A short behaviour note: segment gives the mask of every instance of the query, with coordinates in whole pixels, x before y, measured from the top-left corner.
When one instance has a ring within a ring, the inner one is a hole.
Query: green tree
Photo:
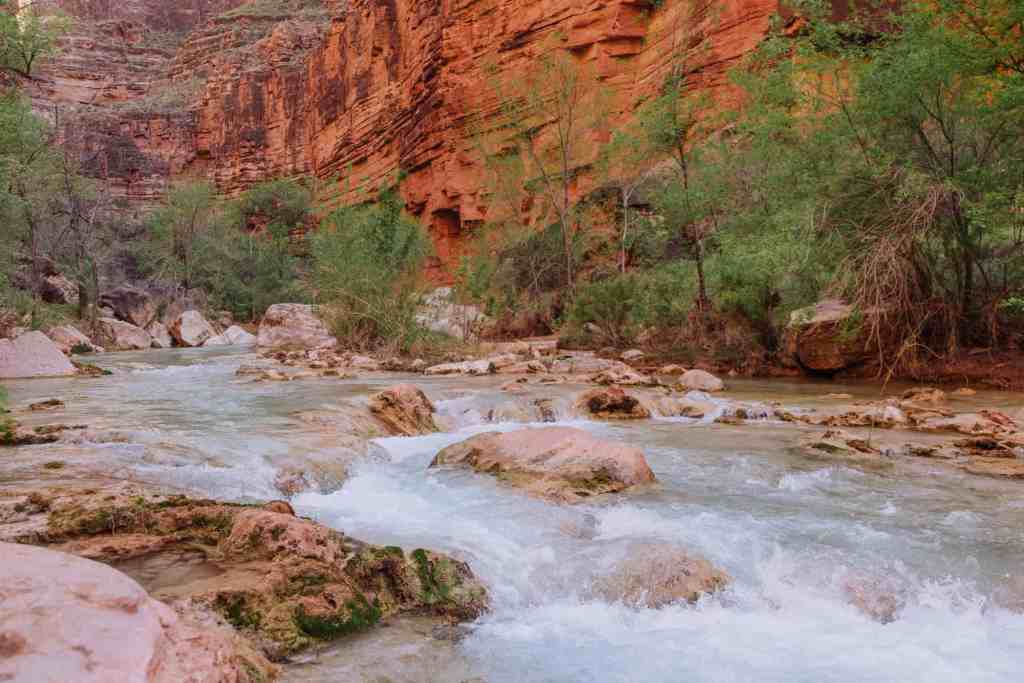
[[[0,70],[20,78],[33,79],[32,72],[38,61],[55,53],[57,39],[68,30],[70,23],[64,15],[58,12],[41,13],[32,5],[35,3],[13,0],[0,0]]]
[[[392,347],[405,353],[427,334],[416,321],[416,309],[422,295],[416,283],[424,260],[428,253],[428,240],[418,224],[402,215],[402,203],[396,189],[382,192],[376,203],[339,209],[326,218],[312,239],[313,281],[319,303],[337,336],[348,346],[359,348]]]
[[[216,267],[214,254],[220,250],[210,249],[223,234],[227,219],[224,205],[217,201],[214,187],[207,182],[198,181],[179,184],[171,188],[163,204],[152,213],[147,221],[148,242],[143,251],[143,259],[151,274],[172,281],[186,290],[200,285]]]

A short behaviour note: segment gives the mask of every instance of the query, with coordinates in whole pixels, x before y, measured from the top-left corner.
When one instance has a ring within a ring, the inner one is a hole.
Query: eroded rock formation
[[[66,137],[77,137],[89,172],[108,179],[112,193],[135,207],[160,197],[170,178],[205,175],[230,195],[271,176],[311,175],[321,180],[319,193],[354,202],[402,170],[405,205],[428,226],[435,243],[437,273],[458,254],[464,233],[487,217],[486,177],[470,134],[470,121],[483,130],[499,125],[498,97],[488,85],[492,65],[499,74],[523,74],[534,68],[545,50],[564,49],[593,72],[612,97],[611,122],[623,122],[662,81],[681,36],[704,44],[693,85],[723,95],[726,69],[761,41],[778,0],[696,0],[696,14],[688,14],[684,0],[667,0],[656,7],[646,0],[497,0],[493,2],[422,0],[272,0],[256,5],[239,0],[195,0],[183,4],[152,0],[50,0],[78,19],[60,57],[43,66],[32,93],[38,109],[59,120]],[[594,177],[584,171],[575,190],[580,197],[594,187]]]

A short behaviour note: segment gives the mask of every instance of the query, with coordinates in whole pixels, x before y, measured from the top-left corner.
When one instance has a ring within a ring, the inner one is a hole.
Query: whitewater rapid
[[[560,412],[562,422],[642,447],[660,483],[650,489],[582,506],[558,506],[528,497],[480,474],[427,467],[439,449],[483,430],[529,428],[540,424],[481,424],[503,398],[491,380],[414,378],[453,423],[453,433],[376,440],[386,455],[357,464],[337,491],[301,494],[292,501],[299,512],[368,542],[440,549],[466,560],[491,591],[493,608],[454,643],[440,643],[429,635],[379,634],[344,646],[345,657],[323,658],[286,672],[287,681],[376,680],[353,672],[356,661],[390,681],[584,682],[709,681],[849,682],[872,681],[1019,681],[1024,675],[1024,616],[1002,609],[994,598],[1008,576],[1024,574],[1024,489],[1021,484],[973,477],[926,463],[884,474],[806,461],[790,452],[796,428],[779,424],[716,425],[690,420],[656,420],[625,424],[593,423]],[[213,496],[238,500],[276,498],[273,475],[281,465],[332,445],[291,418],[295,411],[327,408],[341,400],[359,401],[397,378],[252,384],[235,378],[233,370],[253,357],[236,350],[107,355],[97,360],[116,374],[93,382],[64,380],[12,383],[13,403],[54,396],[66,399],[70,416],[125,434],[123,442],[61,446],[65,459],[113,467],[126,477],[187,488]],[[598,598],[589,588],[641,543],[681,544],[732,575],[731,588],[698,604],[639,609]],[[850,603],[849,585],[881,586],[899,600],[897,615],[889,624],[873,620]],[[800,405],[808,389],[774,387],[772,398]],[[547,387],[559,405],[568,405],[569,387]]]

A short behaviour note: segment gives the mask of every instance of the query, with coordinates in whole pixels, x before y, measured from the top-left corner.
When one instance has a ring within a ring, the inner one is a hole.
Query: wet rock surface
[[[656,480],[640,449],[611,441],[598,439],[581,430],[567,427],[549,427],[510,432],[481,434],[441,450],[431,463],[431,467],[446,465],[469,467],[479,472],[490,474],[507,483],[539,496],[561,502],[573,503],[606,493],[618,492],[637,485],[652,483]]]

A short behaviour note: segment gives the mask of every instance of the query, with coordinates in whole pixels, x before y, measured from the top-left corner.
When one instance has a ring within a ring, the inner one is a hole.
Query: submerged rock
[[[213,683],[255,683],[276,677],[276,667],[229,629],[201,625],[151,597],[134,580],[107,565],[63,553],[24,545],[0,543],[0,572],[4,577],[0,610],[0,679],[23,681],[74,681],[78,683],[107,683],[113,681],[136,681],[150,683],[180,683],[187,680]]]
[[[635,608],[658,608],[675,603],[693,603],[699,600],[702,596],[720,591],[730,583],[731,579],[727,573],[714,567],[710,562],[678,546],[662,543],[632,545],[628,556],[610,574],[596,578],[593,585],[594,592],[604,600],[612,602],[621,602]]]
[[[579,429],[564,427],[548,427],[510,432],[480,434],[441,450],[431,463],[431,467],[446,465],[469,467],[477,471],[497,476],[500,480],[540,496],[561,502],[573,503],[601,494],[621,491],[636,485],[653,483],[656,479],[640,449],[616,442],[598,439]]]
[[[842,585],[842,591],[848,602],[864,614],[873,620],[883,624],[893,623],[906,604],[906,598],[895,586],[885,580],[873,577],[856,576],[845,580]]]
[[[617,387],[594,389],[582,393],[576,401],[577,407],[594,417],[601,419],[645,419],[651,417],[650,411],[643,405],[638,397]]]
[[[422,390],[412,384],[403,384],[387,388],[370,398],[369,411],[392,432],[397,435],[413,436],[437,432],[437,426],[434,421],[435,407]]]
[[[304,304],[274,304],[268,308],[260,324],[257,337],[257,344],[261,347],[294,347],[307,349],[332,348],[337,347],[337,341],[329,332],[325,324],[315,314],[312,306]]]
[[[70,376],[76,374],[76,368],[55,343],[40,331],[29,331],[12,340],[0,340],[0,379]]]

